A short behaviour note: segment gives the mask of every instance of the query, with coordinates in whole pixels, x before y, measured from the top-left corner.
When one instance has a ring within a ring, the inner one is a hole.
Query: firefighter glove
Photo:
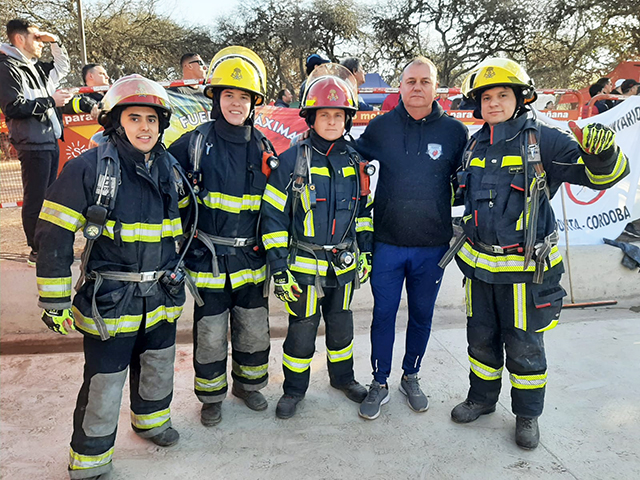
[[[359,279],[361,284],[366,283],[371,275],[372,255],[370,252],[363,252],[359,254],[358,265],[358,273]]]
[[[70,330],[75,330],[73,313],[69,308],[61,310],[49,309],[44,309],[42,316],[42,321],[46,324],[48,328],[63,335],[67,335]]]
[[[574,122],[569,122],[569,126],[583,149],[587,154],[598,155],[605,151],[613,146],[615,138],[615,132],[608,127],[598,123],[585,125],[587,126],[581,128]]]
[[[295,302],[300,296],[302,292],[295,278],[288,269],[275,274],[273,276],[275,287],[274,293],[278,299],[284,302]]]

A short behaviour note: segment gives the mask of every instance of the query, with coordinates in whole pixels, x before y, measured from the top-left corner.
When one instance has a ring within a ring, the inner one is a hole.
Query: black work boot
[[[304,397],[304,396],[284,394],[280,399],[277,404],[276,411],[276,416],[281,419],[286,419],[291,418],[295,414],[297,405]]]
[[[465,401],[457,405],[451,412],[451,416],[454,422],[459,423],[469,423],[474,421],[482,415],[495,412],[496,408],[496,404],[488,405],[476,403],[469,399],[466,399]]]
[[[539,440],[539,431],[537,418],[525,417],[516,416],[516,444],[520,447],[527,450],[533,450],[538,446]]]
[[[164,447],[169,447],[174,445],[178,443],[180,436],[176,429],[170,427],[161,433],[148,439],[159,446]]]
[[[215,403],[203,403],[201,411],[201,423],[207,427],[214,426],[220,423],[222,419],[221,412],[221,408],[222,402],[217,402]]]
[[[243,400],[247,407],[255,411],[262,411],[267,409],[268,405],[267,401],[261,392],[257,391],[249,391],[245,390],[238,386],[234,384],[232,388],[232,394],[237,397]]]
[[[354,379],[349,383],[345,385],[337,385],[332,382],[330,383],[333,388],[340,390],[351,400],[359,404],[365,399],[368,393],[367,389]]]

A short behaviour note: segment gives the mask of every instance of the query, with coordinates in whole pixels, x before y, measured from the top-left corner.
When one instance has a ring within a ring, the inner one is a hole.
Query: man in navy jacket
[[[446,115],[436,100],[437,72],[435,65],[425,57],[417,57],[406,66],[401,77],[400,90],[402,101],[394,110],[373,120],[355,145],[360,154],[368,160],[376,159],[381,163],[374,207],[374,246],[371,283],[374,300],[373,320],[371,328],[373,380],[367,397],[361,405],[359,413],[365,419],[376,419],[380,413],[380,406],[389,400],[387,381],[391,368],[396,316],[405,279],[409,313],[403,371],[400,388],[412,410],[423,413],[428,407],[428,399],[420,388],[417,375],[429,338],[434,307],[443,272],[438,263],[448,248],[452,233],[451,219],[452,181],[460,165],[468,131],[461,122]]]

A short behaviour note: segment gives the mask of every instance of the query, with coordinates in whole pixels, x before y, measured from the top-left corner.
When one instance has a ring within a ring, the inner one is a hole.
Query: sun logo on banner
[[[231,76],[234,79],[239,81],[240,80],[243,78],[240,68],[235,68]]]
[[[339,100],[339,98],[335,89],[331,89],[327,98],[328,98],[329,101],[333,101],[334,102]]]
[[[494,69],[494,67],[488,67],[485,72],[484,77],[487,78],[491,78],[495,76],[496,75]]]
[[[87,145],[79,141],[72,142],[68,145],[66,145],[65,153],[68,161],[69,160],[78,156],[88,150]]]

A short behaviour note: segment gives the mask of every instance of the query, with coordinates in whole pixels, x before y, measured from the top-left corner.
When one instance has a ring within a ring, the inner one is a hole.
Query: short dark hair
[[[348,69],[354,74],[361,68],[361,64],[359,59],[354,57],[350,57],[343,60],[342,60],[340,64]]]
[[[276,97],[278,99],[283,99],[287,90],[288,89],[283,89],[279,91]]]
[[[591,97],[593,97],[600,93],[602,91],[603,87],[603,85],[597,83],[593,83],[589,88],[589,93]]]
[[[6,25],[6,31],[9,41],[13,44],[14,39],[17,34],[28,35],[28,28],[35,27],[33,23],[27,20],[23,19],[11,19]]]
[[[194,57],[199,56],[199,54],[197,53],[190,52],[188,53],[183,54],[180,60],[180,66],[183,67],[186,61]]]
[[[82,69],[82,78],[85,85],[87,84],[86,78],[90,71],[94,68],[98,66],[99,65],[94,63],[90,63],[85,65]]]
[[[601,86],[602,87],[603,87],[610,83],[610,81],[611,81],[609,77],[602,77],[597,80],[596,84]]]

